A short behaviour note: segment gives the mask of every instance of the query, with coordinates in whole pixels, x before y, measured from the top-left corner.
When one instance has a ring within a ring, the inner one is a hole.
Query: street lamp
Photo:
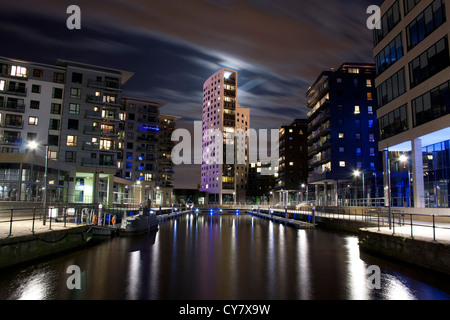
[[[375,178],[375,188],[376,196],[375,194],[376,198],[376,205],[378,208],[379,201],[378,196],[379,198],[378,187],[377,180],[377,176],[376,172],[373,172],[372,174]]]
[[[364,173],[359,171],[360,170],[355,170],[357,171],[353,171],[355,172],[353,173],[355,177],[360,177],[358,176],[362,175],[362,185],[363,201],[363,206],[365,206],[365,184]]]
[[[44,212],[43,221],[43,225],[47,224],[46,223],[47,209],[47,194],[48,174],[48,144],[45,144],[45,161],[44,180],[44,184],[43,205]],[[28,143],[28,147],[32,150],[36,150],[39,146],[39,144],[35,141],[31,141]]]

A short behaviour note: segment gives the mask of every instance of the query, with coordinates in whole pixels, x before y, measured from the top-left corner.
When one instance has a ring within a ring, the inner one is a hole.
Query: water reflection
[[[414,269],[360,253],[356,236],[319,230],[299,230],[245,215],[189,215],[163,224],[158,232],[137,237],[119,238],[39,264],[17,270],[4,272],[0,276],[0,299],[7,299],[213,299],[253,300],[300,299],[450,299],[450,279],[435,274],[421,273]],[[76,264],[82,271],[82,290],[70,290],[66,288],[67,266]],[[381,269],[381,290],[372,290],[367,285],[367,268],[371,265],[378,265]]]

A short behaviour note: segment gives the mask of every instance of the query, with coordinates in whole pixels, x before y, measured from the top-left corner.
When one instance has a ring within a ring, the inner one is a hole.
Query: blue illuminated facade
[[[375,74],[375,65],[363,63],[344,63],[338,70],[323,71],[307,92],[309,112],[308,141],[309,172],[308,185],[315,185],[316,200],[319,205],[349,205],[363,199],[372,199],[382,196],[382,179],[380,155],[377,144],[379,133],[376,112],[376,94],[374,82]]]

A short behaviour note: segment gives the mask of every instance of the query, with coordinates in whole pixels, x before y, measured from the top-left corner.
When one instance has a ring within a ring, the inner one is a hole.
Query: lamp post
[[[48,144],[45,144],[45,163],[44,176],[44,180],[43,207],[44,211],[43,220],[43,225],[46,225],[47,207],[47,195],[48,175]],[[33,150],[36,150],[39,146],[39,144],[35,141],[31,141],[28,143],[28,147]]]
[[[357,171],[353,171],[355,172],[353,173],[355,177],[359,177],[361,174],[362,178],[362,185],[363,201],[363,205],[364,207],[366,203],[365,202],[365,188],[364,175],[363,171],[362,174],[359,170],[355,170]]]
[[[376,196],[375,194],[376,198],[376,207],[378,207],[379,201],[378,196],[379,198],[378,187],[377,180],[377,176],[376,172],[374,172],[371,174],[375,176],[375,188]]]

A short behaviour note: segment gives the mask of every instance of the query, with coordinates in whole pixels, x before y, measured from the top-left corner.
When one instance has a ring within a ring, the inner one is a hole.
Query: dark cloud
[[[256,128],[276,128],[297,118],[305,117],[307,112],[305,94],[308,87],[323,69],[335,67],[346,61],[372,61],[372,36],[366,25],[367,18],[366,9],[370,4],[380,5],[382,0],[212,0],[80,0],[76,3],[81,9],[81,30],[71,31],[66,28],[67,8],[73,2],[62,0],[17,0],[0,2],[0,33],[3,43],[0,55],[53,64],[57,58],[61,58],[132,71],[136,75],[127,83],[126,94],[166,102],[163,112],[181,115],[180,125],[187,128],[193,120],[201,120],[202,85],[209,75],[224,66],[239,70],[239,89],[238,100],[242,107],[251,108],[251,127]],[[176,176],[193,178],[189,172],[180,174]]]

